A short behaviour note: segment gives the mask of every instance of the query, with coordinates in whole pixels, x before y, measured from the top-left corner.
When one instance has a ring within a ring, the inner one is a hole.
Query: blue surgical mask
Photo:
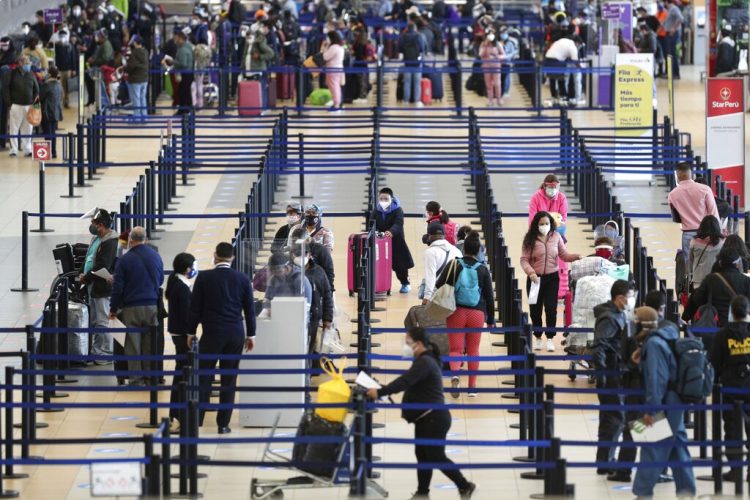
[[[22,67],[23,71],[28,72],[32,71],[31,70],[31,64],[23,64]]]

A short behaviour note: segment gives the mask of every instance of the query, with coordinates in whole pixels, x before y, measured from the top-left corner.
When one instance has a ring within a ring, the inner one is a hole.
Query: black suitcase
[[[74,269],[80,269],[83,265],[89,248],[89,244],[85,243],[77,243],[72,246],[73,258]]]
[[[398,77],[397,78],[397,84],[396,93],[397,101],[403,101],[404,88],[404,79],[403,74],[399,73]]]
[[[427,77],[431,80],[432,94],[432,100],[441,100],[444,98],[443,79],[443,75],[435,65],[431,68],[427,69]]]
[[[76,269],[74,265],[74,255],[72,246],[68,243],[64,243],[56,246],[53,250],[53,255],[57,268],[58,274],[66,274]]]
[[[295,443],[292,452],[292,460],[298,463],[297,467],[305,472],[324,477],[332,477],[339,454],[344,443],[344,438],[347,432],[347,427],[342,423],[329,422],[313,413],[306,413],[302,418],[297,431],[296,437],[315,436],[331,436],[342,437],[342,441],[338,443]]]

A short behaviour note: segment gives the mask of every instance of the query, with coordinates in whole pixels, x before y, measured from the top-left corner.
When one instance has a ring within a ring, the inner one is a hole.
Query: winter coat
[[[452,245],[457,245],[457,236],[458,228],[456,223],[450,220],[443,224],[444,230],[444,235],[446,240]],[[437,215],[429,218],[427,222],[428,227],[431,222],[441,222],[441,215]]]
[[[690,296],[682,316],[683,321],[691,321],[700,307],[707,303],[710,294],[712,305],[716,308],[718,315],[717,326],[722,327],[727,322],[730,303],[733,295],[716,273],[711,273],[704,278],[699,287]],[[743,274],[734,266],[730,265],[721,268],[719,272],[728,282],[732,286],[734,293],[743,295],[750,298],[750,277]]]
[[[596,368],[603,370],[619,370],[623,361],[622,354],[627,336],[627,330],[628,324],[625,312],[620,310],[611,300],[593,307],[596,320],[594,328],[594,341],[592,347],[592,360]]]
[[[43,119],[47,122],[57,122],[62,121],[63,117],[62,102],[62,84],[56,79],[49,79],[40,87],[40,100],[42,104],[42,111]]]
[[[540,188],[532,197],[529,204],[529,211],[528,224],[530,225],[535,215],[541,211],[545,211],[549,213],[556,212],[561,214],[563,223],[567,221],[568,209],[568,204],[566,196],[562,192],[558,192],[554,198],[550,199],[546,194],[544,188]]]
[[[532,249],[523,249],[520,263],[524,273],[528,275],[535,274],[539,276],[558,272],[559,268],[558,261],[558,257],[566,262],[571,262],[577,259],[577,255],[568,253],[566,246],[562,238],[558,232],[554,231],[549,233],[544,241],[536,239]]]
[[[375,218],[376,222],[376,230],[380,232],[390,231],[392,234],[392,269],[398,273],[401,271],[405,272],[415,266],[413,259],[405,239],[404,230],[404,213],[398,198],[394,197],[391,204],[385,211],[378,205],[376,208]]]

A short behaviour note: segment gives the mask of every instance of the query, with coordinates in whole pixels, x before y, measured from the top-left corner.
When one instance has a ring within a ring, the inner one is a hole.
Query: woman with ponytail
[[[451,414],[445,406],[439,349],[431,342],[425,329],[418,327],[408,330],[403,347],[403,357],[415,359],[408,371],[387,385],[378,389],[369,389],[366,394],[373,400],[403,392],[402,404],[421,404],[432,405],[436,407],[432,409],[402,409],[402,416],[407,422],[415,424],[415,439],[445,440],[451,425]],[[431,446],[416,444],[414,449],[418,463],[445,463],[448,467],[454,463],[445,455],[445,445]],[[468,481],[458,469],[448,468],[440,470],[454,482],[462,498],[470,498],[476,488],[475,484]],[[433,469],[417,469],[418,489],[414,497],[428,497]]]
[[[173,266],[173,271],[168,279],[165,294],[168,304],[168,321],[167,328],[175,346],[175,352],[178,357],[175,364],[175,370],[177,374],[173,377],[170,401],[173,404],[180,403],[180,395],[177,387],[182,379],[181,374],[186,362],[185,357],[189,350],[187,339],[189,332],[189,315],[191,295],[191,285],[190,280],[196,277],[198,272],[195,257],[188,253],[180,253],[174,257]],[[170,419],[173,423],[172,432],[178,429],[175,423],[179,418],[179,410],[170,407]]]

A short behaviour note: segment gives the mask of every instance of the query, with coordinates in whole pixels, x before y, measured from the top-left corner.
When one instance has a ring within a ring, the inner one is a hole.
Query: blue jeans
[[[421,80],[422,76],[421,69],[415,66],[406,66],[404,74],[404,85],[403,92],[404,102],[411,102],[413,95],[414,102],[420,102],[421,98]]]
[[[686,264],[689,262],[689,253],[690,243],[692,239],[697,235],[697,231],[683,231],[682,234],[681,247]]]
[[[679,33],[675,33],[673,34],[666,34],[665,39],[664,46],[665,52],[664,56],[666,61],[666,56],[671,55],[672,57],[672,66],[673,78],[680,78],[680,71],[679,62],[676,50],[679,39]]]
[[[686,446],[687,438],[683,417],[684,412],[680,410],[666,411],[667,419],[677,441],[666,440],[664,447],[645,446],[640,449],[640,460],[633,483],[632,493],[637,496],[649,497],[653,495],[653,490],[664,467],[651,467],[647,464],[661,462],[682,462],[685,466],[672,467],[676,491],[679,495],[694,496],[696,492],[695,481],[691,461],[691,457]],[[665,398],[664,404],[682,404],[675,392],[668,391]]]
[[[130,95],[131,104],[133,108],[133,117],[145,117],[147,114],[147,81],[142,83],[128,83]]]

